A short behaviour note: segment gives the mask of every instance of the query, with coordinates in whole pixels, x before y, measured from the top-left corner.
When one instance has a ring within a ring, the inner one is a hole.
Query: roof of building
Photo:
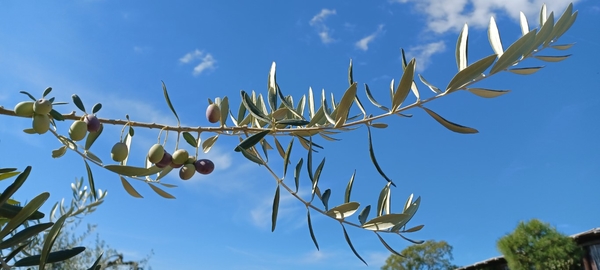
[[[597,237],[600,235],[600,227],[598,227],[590,230],[575,234],[570,236],[580,245],[583,245],[600,243],[600,238]],[[495,264],[505,263],[505,260],[503,256],[497,256],[474,264],[455,269],[458,270],[465,270],[476,269],[477,267]]]

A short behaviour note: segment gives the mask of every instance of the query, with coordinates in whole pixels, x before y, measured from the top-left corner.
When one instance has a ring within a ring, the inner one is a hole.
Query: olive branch
[[[355,249],[346,230],[346,226],[372,231],[390,252],[399,255],[380,235],[387,233],[395,234],[413,243],[423,243],[406,238],[403,234],[419,231],[423,226],[406,227],[420,206],[420,197],[409,196],[399,214],[391,211],[391,186],[396,186],[378,164],[372,142],[371,128],[383,129],[389,125],[376,121],[395,115],[406,119],[413,116],[404,112],[414,108],[422,109],[437,122],[451,131],[466,134],[478,133],[476,129],[452,122],[425,106],[432,101],[462,90],[484,98],[493,98],[508,93],[510,90],[496,90],[471,86],[504,70],[519,75],[529,75],[541,70],[543,66],[517,67],[524,59],[533,58],[546,62],[560,62],[571,55],[552,56],[538,54],[548,48],[567,51],[573,44],[554,44],[572,26],[578,14],[571,3],[555,22],[554,13],[546,14],[546,5],[541,6],[538,28],[531,29],[523,12],[520,16],[521,37],[504,49],[494,18],[489,19],[488,40],[494,53],[469,64],[468,57],[468,24],[464,26],[458,37],[455,54],[458,71],[444,88],[439,88],[428,82],[421,74],[417,74],[419,81],[433,92],[433,96],[422,99],[415,80],[416,59],[407,60],[401,49],[403,73],[397,85],[392,79],[389,90],[390,96],[389,106],[383,105],[374,98],[368,85],[364,84],[365,94],[370,103],[382,111],[378,114],[368,114],[358,95],[358,83],[354,81],[352,59],[348,69],[349,86],[338,103],[331,92],[329,100],[325,90],[315,93],[312,88],[295,103],[292,96],[284,95],[276,79],[276,62],[272,64],[269,72],[266,97],[255,92],[240,91],[241,102],[235,115],[226,96],[208,100],[207,119],[219,125],[211,127],[182,126],[163,81],[163,93],[167,104],[177,120],[177,126],[131,121],[127,115],[125,120],[96,118],[103,105],[96,103],[89,115],[78,95],[72,95],[73,102],[84,114],[79,116],[75,111],[62,115],[51,106],[64,104],[45,97],[53,90],[47,87],[40,100],[23,91],[34,102],[20,102],[13,111],[0,107],[0,114],[33,118],[33,128],[23,131],[30,134],[43,134],[49,130],[63,145],[51,153],[53,157],[61,157],[70,149],[81,156],[85,164],[92,195],[96,196],[93,176],[90,163],[117,174],[127,192],[138,199],[143,197],[127,179],[145,182],[159,195],[165,198],[176,198],[158,186],[176,187],[160,181],[175,168],[180,168],[180,177],[187,181],[194,173],[194,168],[201,173],[209,173],[213,169],[205,162],[200,170],[197,159],[201,147],[203,153],[208,153],[221,136],[235,136],[241,142],[233,149],[252,162],[264,167],[277,182],[272,209],[272,232],[276,228],[281,188],[306,206],[309,233],[317,249],[320,249],[311,224],[311,210],[340,222],[346,241],[355,255],[366,264]],[[313,154],[324,147],[316,142],[318,137],[331,142],[338,141],[336,134],[351,131],[366,126],[370,158],[377,171],[387,182],[379,194],[374,218],[368,219],[371,208],[369,204],[359,212],[357,223],[347,220],[359,210],[361,204],[350,199],[356,171],[352,174],[345,190],[344,203],[329,208],[330,189],[320,192],[319,182],[325,163],[324,157],[313,171]],[[159,129],[158,143],[150,150],[145,166],[141,167],[127,165],[128,153],[135,132],[134,128]],[[119,164],[107,164],[89,150],[103,131],[103,125],[123,125],[119,142],[111,151],[112,157]],[[298,194],[300,173],[303,168],[307,170],[311,186],[310,198],[303,198]],[[268,152],[276,149],[283,161],[283,172],[279,174],[268,164]],[[293,165],[291,154],[295,140],[306,150],[306,163],[302,157]],[[74,120],[68,136],[59,135],[56,121]],[[172,155],[161,147],[167,142],[169,133],[176,133],[176,150]],[[188,157],[188,152],[178,148],[181,137],[196,151]],[[417,100],[410,104],[404,104],[411,92]],[[291,137],[285,149],[279,138]],[[321,202],[323,207],[315,205],[315,197]],[[215,135],[201,139],[202,133]],[[352,115],[355,106],[361,113]],[[85,139],[83,146],[76,143]],[[166,134],[161,144],[162,132]],[[269,144],[270,137],[275,147]]]

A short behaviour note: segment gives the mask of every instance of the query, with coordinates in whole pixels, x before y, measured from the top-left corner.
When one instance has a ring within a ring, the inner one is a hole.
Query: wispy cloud
[[[440,53],[444,51],[446,47],[444,41],[437,41],[439,42],[434,42],[416,46],[409,48],[406,53],[409,59],[414,57],[418,64],[416,67],[419,72],[421,72],[427,67],[430,62],[431,57],[435,54]]]
[[[517,22],[521,10],[529,18],[536,18],[542,5],[546,2],[548,14],[553,10],[559,16],[569,3],[579,1],[577,0],[532,0],[528,1],[518,0],[392,0],[389,2],[402,3],[414,3],[416,10],[426,16],[427,22],[427,29],[437,33],[444,33],[448,31],[459,31],[466,22],[471,26],[480,28],[487,27],[489,22],[490,17],[496,15],[496,13],[504,13]],[[535,23],[531,22],[529,24],[535,26]]]
[[[332,31],[325,23],[325,19],[331,15],[335,15],[337,10],[327,9],[323,9],[310,20],[309,24],[316,29],[321,40],[325,44],[327,44],[336,41],[331,36]]]
[[[363,38],[354,44],[359,49],[364,50],[362,51],[367,51],[369,43],[370,43],[383,32],[383,29],[384,25],[382,24],[380,24],[375,32]]]
[[[150,47],[144,46],[134,46],[133,48],[134,52],[140,54],[149,52],[151,49]]]
[[[304,215],[294,215],[294,213],[303,209],[302,205],[296,198],[284,191],[282,191],[279,202],[278,219],[278,224],[282,224],[284,222],[288,222],[296,224],[302,224],[290,229],[294,229],[304,225],[305,223],[300,221],[305,218]],[[273,197],[267,195],[262,201],[258,202],[254,208],[250,212],[251,221],[256,226],[262,229],[270,228],[271,224],[271,217]],[[306,192],[299,192],[299,196],[303,196],[309,194]]]
[[[193,70],[193,76],[197,76],[207,70],[214,70],[216,67],[216,61],[213,56],[209,53],[205,53],[197,49],[193,51],[186,54],[179,59],[180,63],[187,64],[192,62],[196,60],[200,60],[200,63],[195,66]]]

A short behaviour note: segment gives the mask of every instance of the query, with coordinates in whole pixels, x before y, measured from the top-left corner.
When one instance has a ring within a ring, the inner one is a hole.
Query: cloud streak
[[[546,3],[549,15],[550,11],[555,11],[555,16],[559,16],[569,3],[578,1],[576,0],[532,0],[528,1],[518,0],[393,0],[390,2],[401,3],[413,3],[417,12],[424,14],[426,18],[427,30],[440,34],[450,31],[460,31],[461,27],[466,23],[473,27],[482,28],[487,27],[491,16],[495,16],[498,13],[505,13],[515,21],[518,21],[521,10],[529,18],[536,18],[542,5]],[[530,25],[537,25],[534,21],[530,21]]]
[[[321,40],[325,44],[331,43],[335,41],[331,36],[331,30],[325,23],[326,18],[332,15],[336,15],[336,10],[328,9],[323,9],[309,21],[309,25],[316,29]]]
[[[215,70],[217,61],[214,58],[211,53],[205,53],[202,51],[197,49],[188,53],[179,59],[179,62],[183,64],[188,64],[197,61],[195,60],[200,60],[200,63],[196,64],[193,70],[192,75],[197,76],[208,70]]]
[[[367,51],[369,47],[368,48],[369,43],[373,42],[375,38],[377,38],[383,31],[384,24],[380,24],[375,32],[363,38],[354,44],[359,50]]]
[[[414,57],[417,61],[418,65],[416,67],[417,71],[421,72],[427,67],[430,62],[432,55],[440,53],[445,51],[446,47],[444,41],[437,41],[439,42],[434,42],[416,46],[411,47],[407,50],[406,54],[409,59]]]

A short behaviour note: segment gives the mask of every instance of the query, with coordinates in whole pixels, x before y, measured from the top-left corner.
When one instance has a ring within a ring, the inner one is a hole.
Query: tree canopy
[[[444,241],[439,241],[429,240],[421,244],[413,245],[406,248],[399,253],[403,256],[400,256],[393,254],[387,259],[385,265],[380,269],[385,270],[448,270],[457,268],[450,262],[453,260],[452,251],[453,247]]]

